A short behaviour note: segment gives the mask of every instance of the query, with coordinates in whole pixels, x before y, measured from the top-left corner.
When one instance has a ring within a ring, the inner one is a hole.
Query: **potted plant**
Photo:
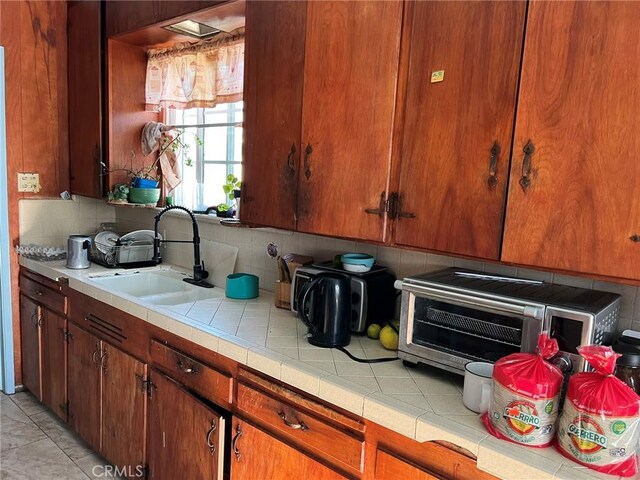
[[[239,179],[233,174],[229,174],[226,178],[226,182],[223,186],[223,190],[226,196],[231,200],[235,202],[235,212],[233,212],[227,217],[231,217],[238,212],[238,210],[241,194],[241,183]]]
[[[225,203],[220,203],[216,208],[216,216],[219,217],[224,218],[228,218],[233,217],[233,211],[229,205]]]

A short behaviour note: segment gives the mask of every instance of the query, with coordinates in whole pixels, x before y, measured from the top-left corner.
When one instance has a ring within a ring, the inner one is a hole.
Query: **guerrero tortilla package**
[[[565,456],[581,464],[600,472],[627,477],[634,476],[638,473],[638,456],[640,397],[628,386],[613,375],[617,358],[621,355],[616,353],[609,347],[591,345],[577,348],[579,352],[596,371],[577,373],[570,378],[563,412],[559,422],[556,448]]]
[[[537,354],[516,353],[498,360],[495,364],[493,374],[493,394],[489,411],[483,415],[482,419],[489,432],[496,437],[517,443],[540,448],[550,446],[553,440],[558,413],[559,399],[563,379],[563,375],[560,369],[546,361],[558,352],[558,345],[556,339],[549,339],[547,331],[539,334]]]

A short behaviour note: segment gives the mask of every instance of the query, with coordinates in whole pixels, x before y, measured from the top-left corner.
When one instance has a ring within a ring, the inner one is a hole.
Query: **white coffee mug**
[[[477,413],[483,413],[488,410],[492,392],[492,376],[494,364],[486,362],[470,362],[465,365],[463,396],[463,404],[469,409]]]

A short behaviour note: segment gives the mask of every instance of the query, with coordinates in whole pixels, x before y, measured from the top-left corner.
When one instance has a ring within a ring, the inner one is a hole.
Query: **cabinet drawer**
[[[64,315],[66,313],[65,308],[66,305],[65,296],[58,291],[52,289],[34,280],[26,275],[22,274],[20,277],[20,289],[21,293],[33,299],[40,304],[55,312],[60,313]]]
[[[243,383],[238,383],[237,404],[238,410],[270,430],[275,430],[284,437],[334,463],[352,468],[358,471],[362,471],[362,457],[364,441],[308,413],[288,402],[270,396]],[[318,408],[327,408],[319,404]]]
[[[171,377],[187,387],[192,389],[204,397],[219,405],[224,406],[230,404],[232,397],[232,377],[225,374],[167,345],[152,339],[151,344],[151,357],[155,365],[159,367]]]

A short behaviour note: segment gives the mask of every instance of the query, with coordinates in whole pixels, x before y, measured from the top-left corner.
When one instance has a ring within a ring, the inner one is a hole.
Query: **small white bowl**
[[[362,273],[367,272],[371,270],[371,267],[365,266],[366,265],[351,264],[343,263],[342,266],[344,270],[355,273]]]

